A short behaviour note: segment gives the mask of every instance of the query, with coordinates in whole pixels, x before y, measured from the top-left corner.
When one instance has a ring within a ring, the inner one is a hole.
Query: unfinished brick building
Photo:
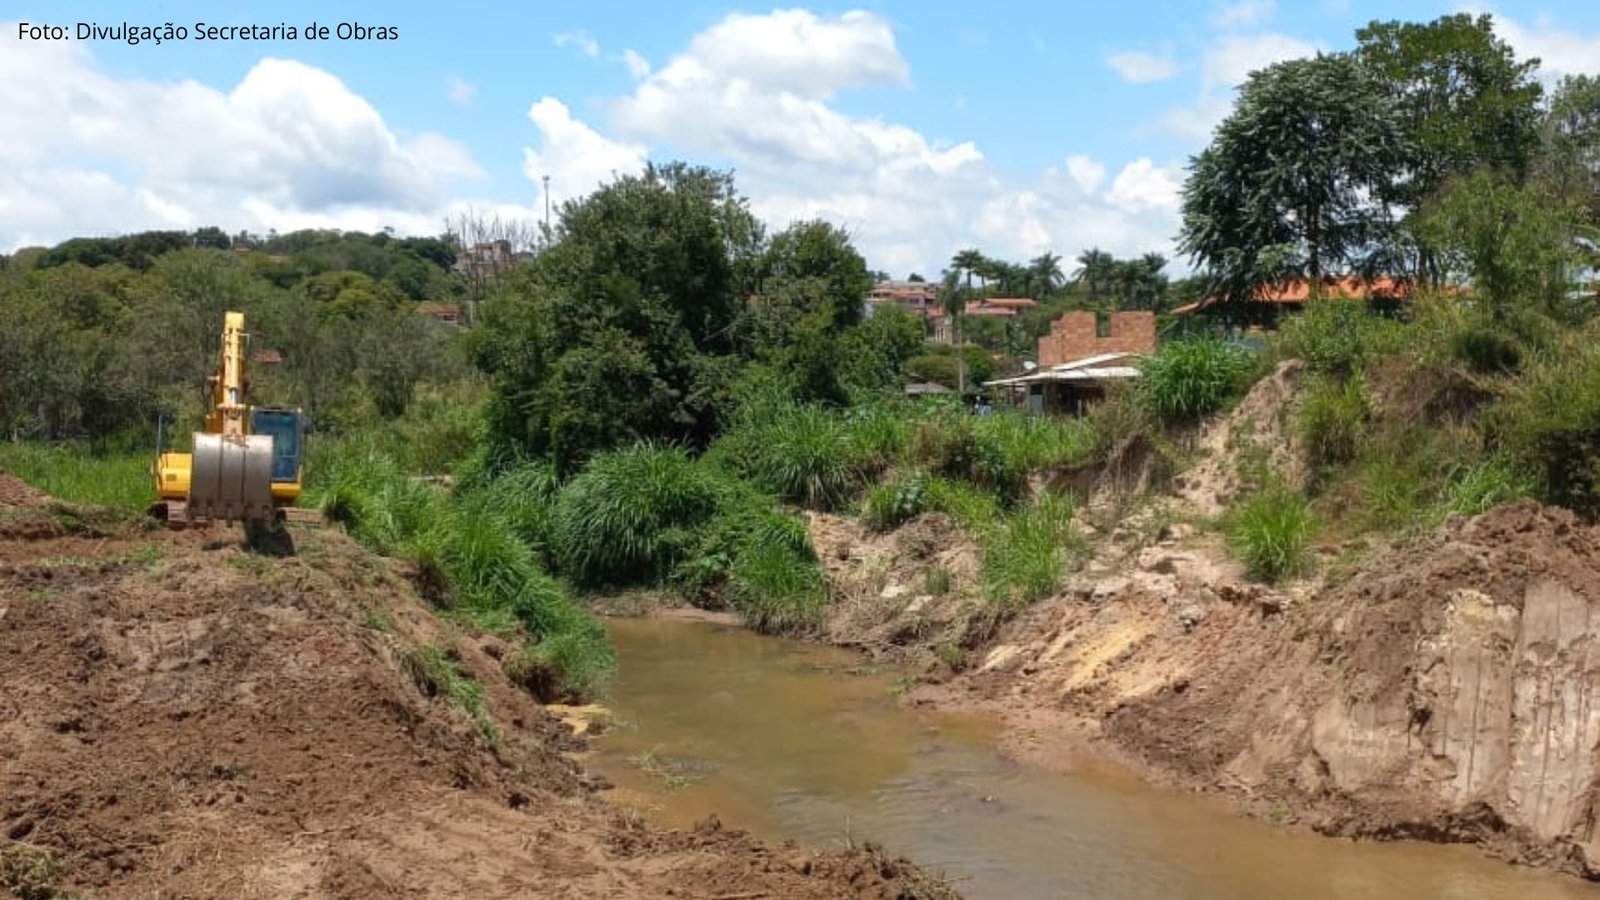
[[[1156,346],[1156,325],[1154,313],[1147,311],[1123,311],[1110,314],[1108,333],[1101,337],[1096,314],[1089,311],[1067,312],[1052,323],[1048,334],[1040,338],[1038,344],[1038,365],[1044,369],[1092,356],[1110,353],[1153,353]]]

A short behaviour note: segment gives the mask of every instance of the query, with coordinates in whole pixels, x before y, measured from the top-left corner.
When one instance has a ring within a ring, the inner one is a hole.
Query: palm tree
[[[1029,269],[1033,282],[1040,296],[1038,299],[1043,299],[1043,295],[1052,292],[1062,286],[1065,280],[1061,266],[1061,257],[1049,251],[1047,251],[1029,262]]]
[[[1102,287],[1114,276],[1115,260],[1112,255],[1096,247],[1083,251],[1077,258],[1080,267],[1074,273],[1075,279],[1088,285],[1091,301],[1099,301]]]

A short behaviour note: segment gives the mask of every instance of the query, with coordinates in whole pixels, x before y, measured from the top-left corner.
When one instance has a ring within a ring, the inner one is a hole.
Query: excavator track
[[[165,522],[169,528],[178,529],[189,527],[205,527],[223,520],[209,519],[201,517],[189,518],[186,503],[180,501],[163,501],[152,505],[148,511],[153,518]],[[287,507],[276,510],[279,520],[286,524],[321,526],[325,521],[319,509],[293,507]]]

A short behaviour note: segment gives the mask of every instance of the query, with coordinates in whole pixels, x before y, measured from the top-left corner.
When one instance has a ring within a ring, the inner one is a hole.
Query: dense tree
[[[1381,190],[1383,198],[1406,212],[1413,211],[1450,181],[1481,169],[1498,170],[1517,180],[1527,172],[1539,143],[1538,127],[1541,86],[1534,76],[1538,60],[1518,61],[1509,45],[1494,35],[1491,16],[1461,13],[1441,17],[1429,23],[1373,22],[1357,32],[1356,62],[1374,79],[1395,114],[1406,138]],[[1415,263],[1416,275],[1436,283],[1441,273],[1425,251]]]
[[[838,331],[860,323],[865,299],[873,283],[861,254],[851,245],[849,237],[842,229],[822,221],[796,222],[772,237],[761,257],[759,293],[764,295],[775,286],[812,278],[819,281],[816,301],[829,312],[828,328]],[[802,312],[815,311],[807,307]]]
[[[1591,227],[1600,226],[1600,78],[1580,75],[1566,77],[1554,92],[1541,127],[1542,145],[1536,168],[1539,180],[1547,187],[1556,202],[1576,211],[1580,220]]]
[[[1231,300],[1247,300],[1258,285],[1303,276],[1317,284],[1323,275],[1363,268],[1388,235],[1389,212],[1379,198],[1396,166],[1403,162],[1403,140],[1395,112],[1381,85],[1352,57],[1322,56],[1280,63],[1250,74],[1232,114],[1219,126],[1211,144],[1192,161],[1184,192],[1180,248],[1204,266],[1214,292]]]

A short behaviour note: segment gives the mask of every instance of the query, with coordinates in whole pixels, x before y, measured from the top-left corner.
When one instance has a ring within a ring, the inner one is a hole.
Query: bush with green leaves
[[[1542,500],[1567,507],[1592,521],[1600,518],[1600,346],[1590,333],[1575,335],[1551,358],[1533,367],[1489,412],[1489,431],[1515,468],[1529,473]]]
[[[1007,466],[1013,471],[1027,473],[1043,473],[1058,468],[1083,464],[1093,456],[1096,440],[1094,421],[1086,417],[1067,417],[1032,415],[1009,409],[1002,409],[974,419],[976,434],[999,445]]]
[[[677,569],[674,581],[699,603],[732,606],[753,629],[771,632],[803,631],[817,622],[827,597],[825,579],[804,521],[783,511],[775,499],[738,480],[727,480],[720,485],[717,513],[700,531],[696,548]]]
[[[464,499],[478,498],[487,510],[504,520],[524,543],[548,563],[554,562],[552,531],[554,511],[561,486],[553,467],[548,462],[523,462],[507,470],[473,491],[459,495]]]
[[[881,532],[889,531],[929,509],[932,501],[929,474],[923,470],[917,469],[903,473],[891,480],[877,484],[868,491],[862,507],[862,521],[869,529]]]
[[[1269,582],[1275,582],[1304,570],[1308,561],[1307,547],[1313,527],[1309,503],[1304,494],[1276,481],[1272,481],[1236,502],[1226,515],[1226,531],[1230,545],[1244,562],[1250,577]]]
[[[578,584],[590,587],[661,583],[694,547],[695,531],[716,513],[718,488],[715,474],[679,449],[640,443],[632,447],[605,452],[593,457],[581,472],[561,489],[551,521],[551,543],[561,572]]]
[[[1140,396],[1146,408],[1158,421],[1169,424],[1187,424],[1218,411],[1242,393],[1252,366],[1249,350],[1213,338],[1189,337],[1167,342],[1141,364]]]
[[[989,602],[1009,607],[1023,606],[1050,595],[1058,588],[1070,562],[1083,553],[1083,539],[1073,524],[1074,503],[1069,495],[1046,494],[1030,505],[1019,509],[987,534],[983,542],[981,580],[985,597]]]
[[[1365,360],[1386,355],[1401,346],[1406,337],[1404,328],[1397,322],[1372,313],[1363,303],[1339,299],[1320,299],[1308,303],[1303,312],[1284,321],[1277,336],[1277,346],[1281,355],[1304,360],[1312,371],[1335,376],[1347,376],[1357,371]]]
[[[1362,378],[1358,374],[1344,377],[1316,375],[1308,382],[1298,413],[1298,427],[1310,465],[1319,476],[1332,467],[1354,459],[1360,446],[1371,409]]]
[[[1004,446],[993,434],[980,430],[977,418],[958,408],[922,422],[913,434],[907,453],[912,462],[944,477],[964,480],[989,491],[1004,505],[1010,505],[1022,497],[1027,489],[1026,471],[1015,468],[1008,462]]]
[[[352,537],[381,554],[394,555],[402,552],[410,540],[427,529],[443,512],[447,501],[441,491],[406,474],[392,457],[365,440],[347,440],[325,448],[311,472],[312,481],[307,487],[304,503],[321,508],[327,520],[344,524]]]

